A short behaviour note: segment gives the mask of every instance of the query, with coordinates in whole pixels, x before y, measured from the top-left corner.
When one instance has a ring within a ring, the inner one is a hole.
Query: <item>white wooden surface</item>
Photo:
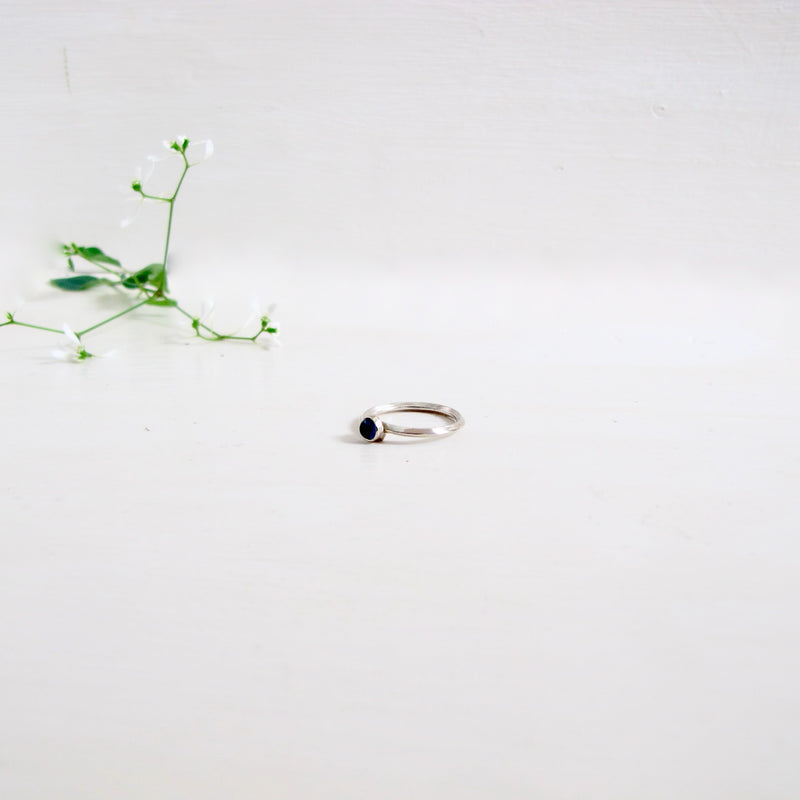
[[[74,365],[53,361],[54,335],[0,329],[0,688],[0,794],[10,798],[365,798],[795,798],[800,791],[797,494],[799,471],[797,260],[799,7],[795,3],[386,3],[4,3],[0,55],[3,92],[0,305],[41,323],[88,324],[119,301],[59,296],[44,287],[57,268],[50,243],[68,238],[149,262],[161,231],[155,210],[120,231],[121,201],[136,164],[167,135],[212,136],[218,152],[191,176],[176,217],[173,284],[190,306],[214,295],[221,325],[246,317],[251,296],[277,304],[285,345],[277,350],[196,342],[187,327],[156,309],[98,332],[86,345],[114,355]],[[465,413],[467,428],[447,441],[373,446],[358,443],[350,423],[372,403],[411,397],[451,403]]]
[[[431,269],[610,270],[624,268],[642,273],[681,270],[725,280],[743,273],[773,277],[794,268],[798,246],[795,210],[798,206],[800,10],[796,2],[495,2],[383,0],[233,2],[142,2],[6,2],[2,32],[4,197],[0,217],[4,232],[32,229],[24,242],[106,233],[111,191],[127,187],[134,168],[162,139],[181,134],[218,141],[217,169],[193,198],[192,218],[216,230],[216,244],[195,242],[191,255],[253,263],[392,272],[413,263]],[[34,245],[17,243],[10,255]]]

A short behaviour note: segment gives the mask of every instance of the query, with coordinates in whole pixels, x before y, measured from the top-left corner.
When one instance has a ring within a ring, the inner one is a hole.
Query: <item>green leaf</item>
[[[152,283],[164,272],[164,266],[160,263],[152,263],[125,278],[121,283],[126,288],[134,288],[141,287],[148,283]]]
[[[120,262],[104,253],[100,248],[94,246],[88,247],[74,246],[75,254],[82,257],[89,262],[97,264],[108,264],[119,267]]]
[[[157,306],[169,307],[173,307],[177,305],[177,301],[171,298],[162,296],[158,297],[153,297],[148,300],[146,304]]]
[[[51,285],[66,291],[82,291],[108,282],[92,275],[87,275],[77,275],[73,277],[53,279],[50,282]]]

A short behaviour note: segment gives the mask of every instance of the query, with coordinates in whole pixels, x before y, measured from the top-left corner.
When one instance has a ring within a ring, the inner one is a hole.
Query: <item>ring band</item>
[[[410,437],[434,437],[446,435],[454,432],[464,425],[464,419],[458,411],[446,405],[423,402],[400,402],[374,406],[363,413],[359,427],[359,433],[366,440],[372,442],[381,442],[387,433]],[[438,415],[443,417],[448,421],[444,424],[426,428],[401,426],[383,420],[380,415],[397,412],[420,412]]]

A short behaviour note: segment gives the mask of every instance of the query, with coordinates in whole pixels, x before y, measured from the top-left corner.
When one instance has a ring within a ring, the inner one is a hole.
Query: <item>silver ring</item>
[[[446,435],[454,432],[464,426],[464,420],[461,414],[453,408],[441,404],[422,402],[399,402],[374,406],[363,413],[360,421],[359,432],[364,439],[371,442],[381,442],[387,433],[410,437],[434,437]],[[383,420],[380,415],[397,412],[420,412],[438,415],[443,417],[448,421],[444,424],[425,428],[400,426]]]

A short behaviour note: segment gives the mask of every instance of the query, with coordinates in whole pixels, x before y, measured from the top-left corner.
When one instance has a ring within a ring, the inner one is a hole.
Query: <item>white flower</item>
[[[272,317],[275,309],[275,303],[268,306],[266,314],[260,312],[258,301],[254,299],[253,308],[261,333],[256,340],[256,342],[267,348],[275,346],[282,346],[279,338],[280,326],[279,322]]]
[[[211,326],[210,323],[212,318],[215,302],[212,298],[207,298],[202,301],[200,312],[197,316],[193,317],[190,322],[192,328],[199,337],[204,338],[209,338],[209,335],[213,339],[216,335],[210,330]]]
[[[62,327],[63,333],[66,340],[61,347],[51,351],[51,355],[55,358],[62,361],[82,361],[92,357],[111,358],[119,352],[115,349],[101,354],[87,352],[78,335],[65,322]]]
[[[145,187],[145,183],[152,177],[156,164],[169,157],[167,155],[157,156],[148,154],[145,167],[137,169],[135,177],[130,184],[133,194],[126,199],[124,217],[120,223],[121,227],[128,227],[138,214],[144,199],[142,193],[149,194],[158,194],[158,192],[148,192]],[[213,142],[209,139],[193,142],[186,137],[180,136],[170,141],[164,140],[163,145],[171,154],[178,153],[183,154],[189,167],[194,166],[208,159],[214,152]]]
[[[167,150],[178,152],[182,152],[185,156],[190,166],[194,166],[210,158],[214,151],[213,141],[209,139],[201,140],[195,142],[184,136],[178,136],[171,140],[164,140],[162,144]]]
[[[187,148],[185,153],[190,165],[194,166],[210,158],[213,154],[214,148],[212,140],[208,139],[195,142],[191,142]]]
[[[80,340],[67,323],[64,323],[62,329],[65,337],[67,341],[63,343],[62,347],[55,349],[51,351],[52,356],[60,360],[80,361],[93,356],[86,351]]]
[[[162,143],[163,147],[168,150],[176,150],[175,145],[181,147],[184,141],[189,142],[188,137],[181,136],[177,136],[170,140],[163,140]]]
[[[281,346],[278,339],[279,325],[272,317],[275,306],[274,303],[268,307],[266,314],[261,310],[259,300],[254,297],[251,301],[251,312],[244,322],[238,327],[236,333],[247,338],[255,333],[257,337],[254,341],[267,347],[276,345]]]
[[[121,228],[127,227],[134,221],[140,210],[144,199],[139,190],[143,189],[144,185],[152,176],[157,162],[164,158],[152,155],[147,155],[145,167],[137,167],[135,177],[131,183],[130,188],[133,193],[126,198],[125,205],[125,215],[120,223]]]

